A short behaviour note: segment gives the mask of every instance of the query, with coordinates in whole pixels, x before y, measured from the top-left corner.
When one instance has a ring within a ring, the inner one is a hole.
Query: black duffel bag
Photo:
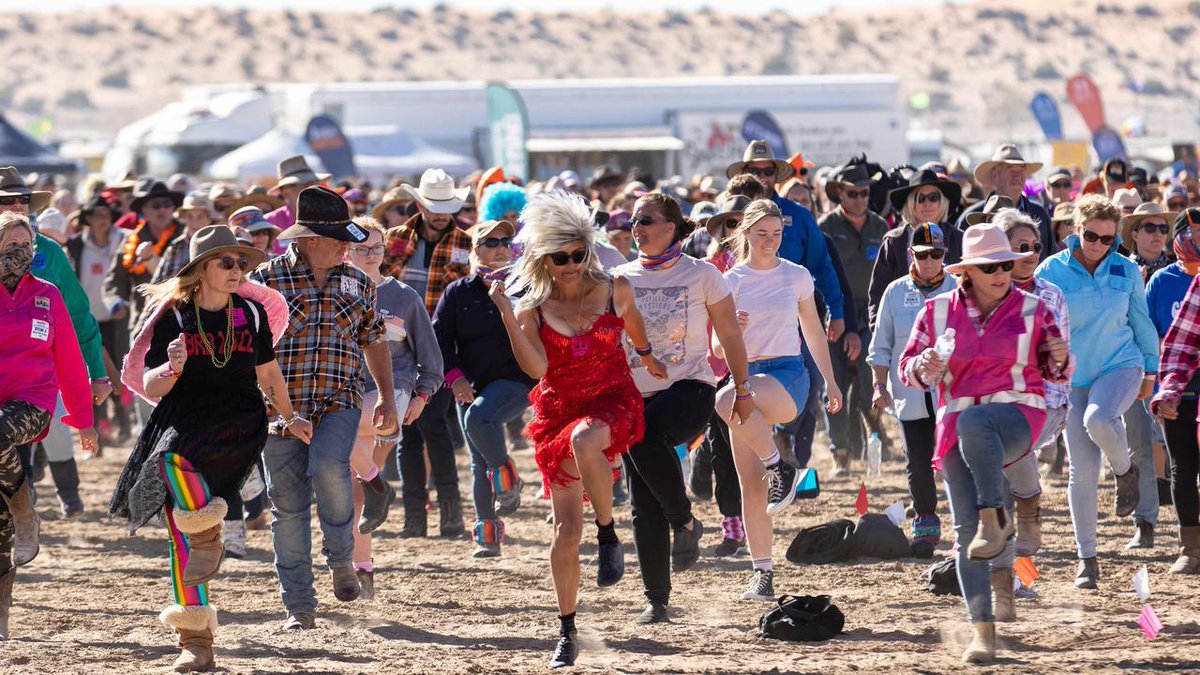
[[[851,555],[853,544],[852,536],[855,526],[852,521],[845,519],[838,519],[815,526],[804,528],[797,533],[786,552],[786,559],[795,564],[825,564],[847,560]]]
[[[813,596],[796,596],[786,595],[779,598],[777,606],[764,614],[760,620],[760,637],[790,641],[810,642],[826,640],[842,632],[845,619],[843,613],[832,603],[829,595]]]

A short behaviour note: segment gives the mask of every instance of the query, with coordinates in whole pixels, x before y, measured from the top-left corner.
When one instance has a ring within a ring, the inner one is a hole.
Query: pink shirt
[[[93,412],[89,379],[70,317],[59,290],[53,285],[27,274],[19,283],[13,295],[0,285],[0,402],[21,400],[47,411],[54,412],[60,391],[67,414],[63,419],[64,423],[79,430],[93,426]]]

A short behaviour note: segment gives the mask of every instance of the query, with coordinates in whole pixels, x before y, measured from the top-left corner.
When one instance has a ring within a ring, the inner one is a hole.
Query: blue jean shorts
[[[809,383],[809,375],[802,355],[794,355],[749,362],[749,375],[768,375],[780,383],[790,395],[795,403],[798,416],[803,412],[808,400]]]

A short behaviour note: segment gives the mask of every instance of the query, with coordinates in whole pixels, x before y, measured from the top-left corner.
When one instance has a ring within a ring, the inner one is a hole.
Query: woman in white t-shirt
[[[742,599],[774,601],[772,556],[773,527],[771,514],[780,512],[793,501],[800,478],[798,470],[782,460],[773,438],[773,425],[791,423],[803,409],[808,395],[809,379],[796,330],[798,324],[826,383],[829,413],[835,413],[842,407],[842,394],[833,376],[827,340],[815,307],[813,278],[807,269],[777,256],[782,239],[783,222],[781,212],[774,203],[766,199],[753,201],[745,210],[742,221],[730,240],[739,263],[724,273],[735,299],[749,365],[750,385],[740,389],[728,385],[717,394],[716,410],[729,423],[734,457],[742,489],[743,517],[754,575]],[[734,404],[752,397],[757,410],[746,420],[735,419]],[[719,352],[722,344],[714,338],[714,350]]]

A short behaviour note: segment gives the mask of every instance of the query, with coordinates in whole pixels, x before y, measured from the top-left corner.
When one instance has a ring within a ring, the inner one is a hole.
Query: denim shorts
[[[802,413],[807,403],[810,380],[802,355],[794,355],[749,362],[749,375],[768,375],[780,383],[791,396],[796,406],[798,416]]]

